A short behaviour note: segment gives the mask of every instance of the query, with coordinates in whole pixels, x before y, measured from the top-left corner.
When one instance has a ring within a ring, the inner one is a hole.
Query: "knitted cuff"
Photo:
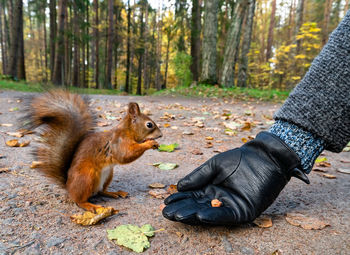
[[[307,173],[311,171],[314,163],[316,159],[321,153],[324,149],[325,144],[324,140],[316,137],[312,134],[293,124],[282,120],[278,120],[270,127],[269,132],[274,134],[281,138],[290,148],[294,150],[299,157],[301,161],[302,170]]]

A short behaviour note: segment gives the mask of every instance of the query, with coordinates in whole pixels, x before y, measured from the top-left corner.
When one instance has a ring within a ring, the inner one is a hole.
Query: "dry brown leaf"
[[[213,152],[220,153],[227,151],[229,149],[225,146],[219,146],[219,147],[213,150]]]
[[[154,183],[147,185],[151,188],[158,189],[163,188],[166,186],[164,184],[160,183]]]
[[[350,169],[340,168],[339,168],[335,170],[339,171],[338,172],[346,174],[350,174]]]
[[[20,145],[20,144],[17,139],[14,139],[6,141],[6,145],[10,146],[11,147],[19,147]]]
[[[173,194],[177,192],[178,190],[177,189],[177,185],[172,184],[168,187],[167,191],[169,194]]]
[[[325,173],[326,172],[328,171],[325,169],[317,168],[313,168],[312,171]]]
[[[7,132],[8,135],[20,138],[24,136],[25,135],[21,132]]]
[[[190,131],[185,131],[181,134],[186,135],[194,135],[194,133]]]
[[[213,147],[213,143],[209,141],[208,140],[205,146],[205,148],[212,148]]]
[[[257,218],[252,222],[255,224],[259,227],[262,228],[267,228],[272,227],[272,219],[270,217],[266,216],[261,216]]]
[[[198,149],[193,149],[191,152],[192,154],[197,155],[203,155],[203,152]]]
[[[43,163],[44,162],[38,161],[33,161],[30,167],[32,169],[34,169],[40,167]]]
[[[96,106],[96,111],[101,111],[102,109],[101,105],[100,107],[99,105],[97,108]]]
[[[129,193],[121,190],[120,190],[114,193],[120,197],[125,198],[129,195]]]
[[[165,128],[167,128],[171,126],[169,123],[166,123],[162,126]]]
[[[9,168],[0,168],[0,173],[5,173],[10,171]]]
[[[278,249],[274,251],[271,255],[282,255],[282,252]]]
[[[286,221],[292,225],[302,227],[303,229],[310,230],[319,230],[331,225],[329,223],[316,218],[310,217],[308,217],[302,214],[298,213],[287,213],[286,218],[285,216]]]
[[[246,123],[245,121],[242,127],[241,126],[241,131],[250,131],[252,127],[252,124],[250,122],[246,121]]]
[[[324,173],[321,175],[325,178],[332,179],[336,179],[336,176],[335,176],[331,174]]]
[[[148,192],[151,196],[152,196],[159,199],[163,199],[167,197],[170,194],[164,189],[153,189]]]
[[[97,223],[103,219],[108,217],[114,214],[118,213],[118,211],[111,207],[106,207],[108,208],[102,207],[96,209],[96,213],[93,213],[89,211],[84,212],[84,214],[77,214],[73,215],[70,217],[72,221],[80,225],[89,226],[89,225],[93,225]]]
[[[30,141],[25,141],[21,143],[20,142],[19,147],[25,147],[29,145],[30,143]]]
[[[221,201],[217,199],[213,199],[212,201],[211,199],[211,206],[214,207],[221,207],[222,206],[222,202]]]
[[[330,167],[331,165],[331,163],[325,161],[323,162],[316,163],[316,166],[319,167]]]
[[[242,139],[241,137],[241,141],[244,143],[248,142],[248,139],[243,137]]]
[[[204,127],[204,123],[200,122],[199,122],[195,124],[196,127],[203,128]]]
[[[206,139],[204,140],[214,140],[214,138],[210,136],[208,136],[204,138]]]
[[[97,125],[99,127],[103,127],[111,125],[107,122],[98,122]]]
[[[182,238],[184,234],[180,232],[178,232],[178,231],[174,233],[180,238]]]

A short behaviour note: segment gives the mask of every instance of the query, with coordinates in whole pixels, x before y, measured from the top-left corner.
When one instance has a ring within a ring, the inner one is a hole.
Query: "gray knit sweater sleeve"
[[[328,42],[324,47],[321,52],[314,60],[309,70],[302,80],[292,92],[282,107],[275,115],[275,119],[283,120],[294,124],[308,131],[321,138],[325,141],[326,149],[336,152],[340,152],[350,140],[350,10],[346,15],[335,31],[331,34]]]

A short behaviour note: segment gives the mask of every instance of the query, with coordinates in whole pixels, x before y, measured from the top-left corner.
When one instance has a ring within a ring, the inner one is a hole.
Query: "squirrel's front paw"
[[[147,140],[146,142],[149,147],[149,148],[156,149],[160,146],[159,145],[157,141],[153,140]]]

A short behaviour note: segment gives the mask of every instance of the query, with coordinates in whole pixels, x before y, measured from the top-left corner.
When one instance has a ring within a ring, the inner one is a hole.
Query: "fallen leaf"
[[[174,233],[180,238],[182,238],[184,234],[180,232],[178,232],[178,231]]]
[[[154,163],[153,166],[157,167],[162,170],[172,170],[176,168],[177,167],[179,166],[175,163],[169,163],[157,162],[159,163]]]
[[[312,171],[325,173],[326,172],[328,171],[325,169],[317,168],[313,168]]]
[[[166,206],[164,203],[159,206],[160,211],[162,211]]]
[[[213,147],[213,143],[209,141],[208,140],[205,146],[205,148],[212,148]]]
[[[97,223],[103,219],[108,217],[114,214],[118,213],[118,211],[111,207],[106,207],[108,208],[102,207],[96,209],[96,213],[93,213],[89,211],[85,211],[84,214],[77,214],[70,216],[71,220],[77,224],[86,226],[93,225]]]
[[[222,206],[222,202],[221,201],[217,199],[213,199],[212,201],[211,199],[211,206],[214,207],[221,207]]]
[[[248,139],[243,137],[242,139],[241,137],[241,141],[244,143],[248,142]]]
[[[350,163],[350,161],[348,160],[340,160],[341,163]]]
[[[169,193],[164,189],[153,189],[148,192],[151,196],[152,196],[159,199],[163,199],[169,196]]]
[[[165,185],[161,183],[154,183],[147,185],[151,188],[156,189],[160,189],[165,187]]]
[[[203,128],[204,127],[204,123],[200,122],[199,122],[195,124],[196,127]]]
[[[97,125],[99,127],[103,127],[111,125],[107,122],[98,122]]]
[[[148,237],[154,236],[154,228],[149,224],[144,224],[141,228],[135,225],[128,224],[126,225],[121,225],[111,230],[107,230],[109,240],[115,240],[116,243],[132,250],[139,253],[143,252],[145,248],[146,249],[150,247],[150,243]]]
[[[114,193],[120,197],[125,198],[129,195],[129,193],[121,190],[120,190],[119,190],[116,192]]]
[[[190,131],[185,131],[181,134],[186,135],[194,135],[194,133]]]
[[[167,190],[167,191],[169,194],[173,194],[177,192],[178,192],[177,187],[177,185],[171,184],[171,186],[170,184]]]
[[[193,149],[191,152],[192,154],[197,155],[203,155],[203,152],[198,149]]]
[[[43,163],[44,162],[38,161],[33,161],[30,167],[32,169],[34,169],[40,167]]]
[[[213,152],[220,153],[227,151],[229,149],[225,146],[219,146],[219,147],[213,150]]]
[[[318,163],[327,161],[327,158],[325,157],[318,157],[315,161],[315,163]]]
[[[0,126],[7,127],[11,127],[14,125],[12,124],[2,123],[4,124],[0,124]]]
[[[257,218],[252,222],[256,225],[261,228],[267,228],[272,227],[272,219],[270,217],[266,216],[261,216]]]
[[[348,174],[350,174],[350,169],[341,168],[337,168],[339,169],[337,169],[335,170],[341,173]]]
[[[271,255],[282,255],[282,252],[278,249],[274,251]]]
[[[329,179],[336,179],[336,176],[335,176],[331,174],[323,173],[322,176]]]
[[[322,162],[316,163],[316,166],[319,167],[329,167],[332,165],[328,162],[324,161]]]
[[[177,143],[173,143],[173,144],[166,145],[164,144],[160,144],[159,148],[158,146],[158,151],[163,152],[172,152],[177,148],[178,148],[179,145]]]
[[[20,142],[19,147],[25,147],[29,145],[30,143],[30,141],[25,141],[21,143]]]
[[[9,111],[11,112],[15,111],[18,111],[20,109],[17,107],[12,107],[14,108],[10,108]]]
[[[310,230],[319,230],[331,225],[329,223],[316,218],[310,217],[308,217],[302,214],[298,213],[287,213],[286,218],[285,216],[286,221],[292,225],[302,227],[303,229]]]
[[[231,122],[228,123],[224,122],[223,121],[223,125],[228,129],[232,130],[236,130],[242,126],[242,124],[237,122],[233,122],[235,121]]]
[[[171,126],[169,123],[166,123],[162,126],[165,128],[167,128]]]
[[[206,139],[204,140],[214,140],[214,138],[210,136],[208,136],[204,138]]]
[[[0,168],[0,173],[5,173],[10,171],[9,168]]]
[[[101,105],[100,107],[99,105],[97,108],[96,106],[96,111],[101,111],[102,109]]]
[[[237,131],[229,129],[225,129],[225,131],[224,131],[226,135],[233,136],[237,135]]]
[[[246,123],[245,121],[242,127],[241,126],[241,131],[250,131],[252,127],[252,124],[250,122],[246,121]]]
[[[8,135],[20,138],[24,136],[24,134],[20,132],[7,132]]]
[[[6,141],[6,144],[11,147],[19,147],[20,145],[20,144],[17,139],[12,139],[14,140],[10,140]]]

